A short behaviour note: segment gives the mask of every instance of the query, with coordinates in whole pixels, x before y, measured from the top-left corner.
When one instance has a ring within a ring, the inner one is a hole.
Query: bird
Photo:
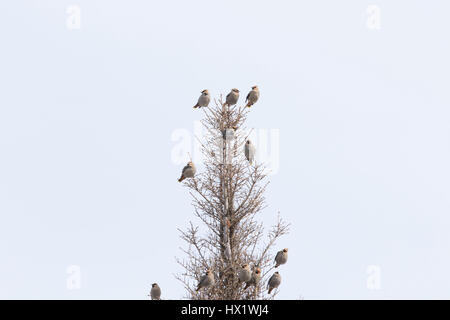
[[[154,283],[153,282],[152,287],[150,292],[151,300],[160,300],[161,292],[161,288],[159,287],[157,283]]]
[[[194,163],[191,161],[189,162],[188,162],[186,166],[183,168],[181,176],[178,180],[178,182],[182,182],[185,178],[191,178],[195,176],[196,170]]]
[[[247,105],[245,106],[249,108],[258,101],[260,94],[259,89],[256,85],[254,86],[253,86],[251,91],[248,94],[246,98]]]
[[[255,147],[250,140],[247,140],[245,144],[244,149],[245,156],[251,165],[253,163],[255,156],[256,151]]]
[[[201,90],[201,94],[196,105],[192,108],[206,107],[209,105],[210,101],[210,95],[208,90],[206,89],[202,91]]]
[[[248,264],[241,265],[242,269],[238,271],[240,272],[238,274],[239,282],[246,282],[250,281],[252,277],[252,273]]]
[[[214,275],[212,271],[208,269],[206,272],[206,274],[202,276],[198,284],[196,291],[198,292],[201,288],[205,288],[211,286],[215,283]]]
[[[268,283],[268,293],[269,295],[272,291],[273,289],[277,289],[281,282],[281,277],[279,273],[280,272],[275,272],[269,280]]]
[[[288,250],[289,249],[285,248],[284,249],[278,252],[277,253],[275,257],[275,264],[276,262],[275,268],[276,268],[281,265],[286,263],[288,258]]]
[[[251,279],[246,284],[246,288],[245,286],[244,290],[248,288],[248,287],[253,285],[256,286],[257,286],[261,278],[261,270],[259,267],[255,267],[253,271]]]
[[[239,98],[239,90],[235,88],[233,88],[230,93],[226,96],[226,100],[225,105],[231,106],[236,104]]]

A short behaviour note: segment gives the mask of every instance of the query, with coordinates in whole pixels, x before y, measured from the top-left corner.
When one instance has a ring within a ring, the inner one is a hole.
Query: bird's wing
[[[267,284],[267,288],[270,288],[271,285],[270,285],[272,281],[273,275],[269,280]]]
[[[275,257],[275,261],[276,261],[280,258],[281,252],[278,252]]]
[[[247,96],[246,98],[246,102],[247,102],[250,96],[251,92],[252,91],[250,91]]]

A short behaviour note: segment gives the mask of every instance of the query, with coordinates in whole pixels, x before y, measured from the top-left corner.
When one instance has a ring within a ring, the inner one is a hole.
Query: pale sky
[[[266,193],[268,207],[258,216],[268,228],[276,219],[277,212],[292,225],[290,234],[281,239],[276,248],[289,247],[289,262],[279,269],[283,279],[277,299],[381,299],[450,298],[450,166],[450,77],[449,4],[443,1],[380,0],[366,1],[198,1],[25,0],[0,2],[0,299],[146,299],[152,282],[159,282],[164,299],[181,299],[185,293],[173,274],[183,271],[174,260],[182,255],[178,229],[195,220],[188,191],[177,182],[183,164],[173,160],[174,135],[187,132],[194,142],[194,128],[202,113],[192,109],[202,89],[209,89],[215,98],[236,86],[245,95],[253,84],[259,85],[262,96],[249,115],[248,126],[262,133],[280,133],[268,146],[278,165]],[[80,287],[67,288],[68,267],[80,268]],[[75,7],[80,9],[80,25],[69,19]]]

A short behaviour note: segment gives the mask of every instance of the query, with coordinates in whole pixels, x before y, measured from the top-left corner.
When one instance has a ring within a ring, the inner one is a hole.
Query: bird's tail
[[[273,288],[271,286],[268,291],[268,295],[269,294],[272,292]]]
[[[249,101],[246,106],[246,107],[250,108],[252,105]]]
[[[278,268],[279,266],[279,264],[277,264],[276,263],[275,268]]]
[[[199,104],[197,104],[193,107],[194,109],[199,107]]]
[[[183,175],[178,179],[178,182],[182,182],[185,178]]]

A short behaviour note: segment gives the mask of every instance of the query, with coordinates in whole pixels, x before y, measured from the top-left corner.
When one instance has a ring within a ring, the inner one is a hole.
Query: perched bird
[[[236,104],[239,98],[239,90],[235,88],[233,88],[230,93],[226,96],[226,100],[225,104],[229,106],[234,105]]]
[[[239,272],[238,274],[239,282],[246,282],[250,281],[252,277],[252,273],[248,264],[245,264],[241,266],[242,268]]]
[[[247,140],[244,147],[244,152],[247,159],[250,163],[251,164],[253,163],[255,156],[256,151],[255,147],[250,140]]]
[[[250,107],[258,101],[260,94],[259,89],[256,85],[254,86],[253,86],[251,91],[248,94],[246,98],[247,105],[246,106],[246,107]]]
[[[202,276],[200,280],[196,290],[198,292],[201,288],[205,288],[214,285],[215,281],[213,272],[211,270],[207,270],[205,275]]]
[[[257,286],[261,278],[261,270],[259,267],[255,267],[253,271],[251,279],[247,282],[245,287],[244,290],[248,288],[248,287],[253,285],[256,286]]]
[[[180,182],[184,180],[186,178],[193,178],[196,172],[195,164],[194,166],[193,162],[188,162],[188,164],[183,168],[181,176],[178,180]]]
[[[281,282],[281,277],[279,273],[280,272],[275,272],[269,280],[268,283],[268,293],[269,295],[272,291],[273,289],[277,289]]]
[[[281,265],[286,263],[288,258],[288,250],[289,249],[285,248],[284,249],[278,252],[275,257],[275,264],[276,262],[275,268],[276,268]]]
[[[209,91],[205,89],[205,90],[202,91],[197,103],[193,108],[206,107],[209,105],[210,101],[210,96]]]
[[[150,292],[151,300],[160,300],[161,292],[161,290],[157,283],[153,283],[152,286],[152,287]]]

